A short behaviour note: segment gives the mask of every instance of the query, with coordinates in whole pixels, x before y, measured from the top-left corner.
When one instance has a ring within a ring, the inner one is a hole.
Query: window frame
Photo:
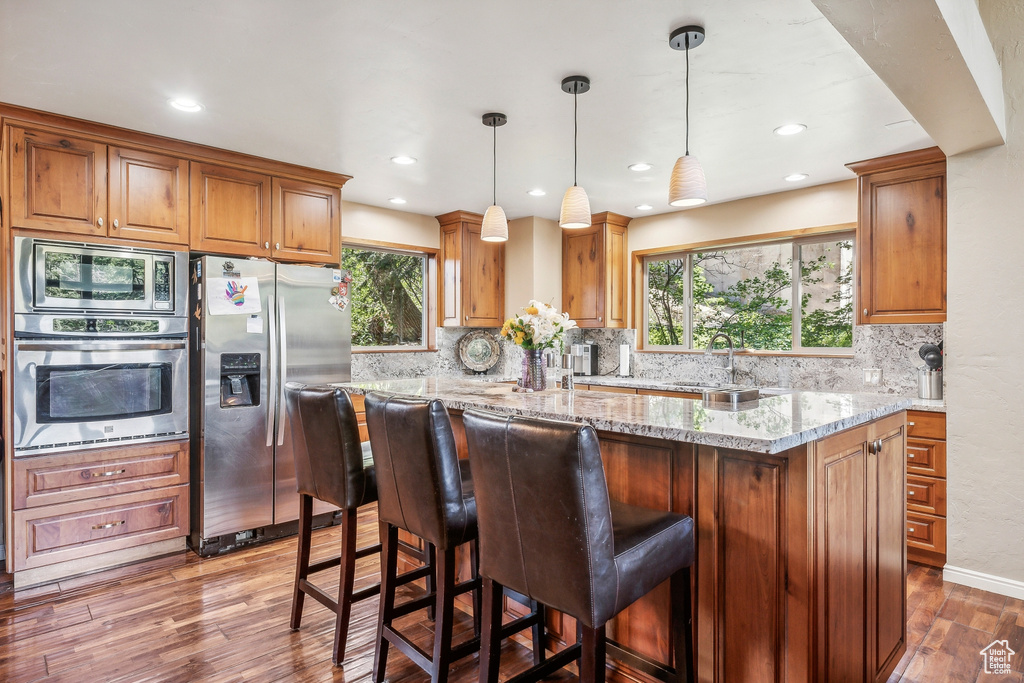
[[[352,354],[375,353],[417,353],[437,351],[436,336],[437,259],[439,250],[436,248],[366,239],[343,239],[341,249],[355,249],[424,257],[425,261],[424,283],[423,336],[424,344],[419,346],[358,346],[351,344]],[[344,258],[344,251],[342,251],[342,262]]]
[[[639,322],[638,351],[662,353],[704,353],[703,349],[692,348],[693,300],[692,283],[693,255],[698,252],[743,248],[778,243],[790,246],[793,272],[797,274],[802,266],[800,255],[802,245],[836,241],[849,241],[853,243],[854,255],[857,249],[856,224],[850,223],[786,232],[654,249],[634,253],[635,280],[638,284],[635,291],[637,304],[634,308],[634,321]],[[683,328],[685,344],[675,345],[652,344],[648,337],[650,321],[650,308],[648,304],[649,282],[649,263],[680,258],[685,260],[683,273],[688,284],[684,290],[683,302],[685,313]],[[854,354],[854,347],[804,347],[801,334],[802,314],[800,304],[802,277],[793,277],[791,296],[793,311],[792,336],[794,348],[787,350],[741,349],[744,354],[772,356],[815,356],[851,358]],[[856,258],[853,257],[853,279],[850,285],[854,312],[856,311],[858,293],[856,286],[857,269]],[[852,324],[856,327],[856,315]]]

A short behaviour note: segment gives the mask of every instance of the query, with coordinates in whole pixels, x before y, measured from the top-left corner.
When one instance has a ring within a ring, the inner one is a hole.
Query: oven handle
[[[287,381],[287,330],[285,300],[282,295],[278,298],[280,339],[280,375],[278,406],[278,432],[277,445],[281,446],[284,442],[284,435],[287,423],[286,416],[285,385]]]
[[[277,394],[276,383],[277,361],[277,333],[276,314],[274,309],[275,303],[275,295],[268,295],[269,340],[269,357],[268,375],[269,381],[267,407],[266,447],[272,447],[274,442],[274,420],[275,414],[274,405]]]
[[[30,342],[16,341],[15,345],[17,350],[22,351],[128,351],[185,349],[187,344],[185,340],[178,341],[155,342],[133,341],[123,341],[119,342],[109,341],[96,342],[80,341],[34,341]]]

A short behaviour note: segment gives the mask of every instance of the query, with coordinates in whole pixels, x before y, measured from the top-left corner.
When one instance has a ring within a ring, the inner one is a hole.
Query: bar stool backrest
[[[614,615],[617,575],[614,562],[613,533],[610,504],[598,439],[595,430],[587,425],[502,415],[471,409],[463,414],[477,503],[481,575],[577,618],[586,626],[602,625]]]
[[[464,543],[474,517],[466,506],[473,503],[464,497],[457,449],[448,413],[441,401],[400,397],[379,393],[370,393],[365,400],[366,420],[377,477],[380,520],[406,530],[435,545],[439,551]]]
[[[287,409],[292,421],[292,440],[298,492],[335,505],[342,509],[355,508],[373,500],[373,479],[364,470],[357,418],[351,399],[343,389],[322,385],[306,385],[290,382],[285,387]]]

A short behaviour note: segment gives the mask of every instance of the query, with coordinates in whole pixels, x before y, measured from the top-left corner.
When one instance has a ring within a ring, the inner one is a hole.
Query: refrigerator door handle
[[[275,415],[274,406],[277,393],[276,382],[277,360],[277,333],[276,314],[274,309],[275,299],[274,295],[268,295],[269,340],[269,363],[267,368],[269,384],[267,395],[267,418],[266,447],[272,447],[274,442],[274,419]]]
[[[287,425],[286,414],[285,385],[287,381],[287,329],[285,300],[282,295],[278,300],[280,347],[280,374],[278,404],[278,420],[277,445],[283,445],[286,426]]]

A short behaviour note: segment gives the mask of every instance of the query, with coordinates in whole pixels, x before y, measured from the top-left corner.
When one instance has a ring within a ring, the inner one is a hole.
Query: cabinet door
[[[271,176],[249,171],[193,162],[190,167],[191,202],[190,247],[197,251],[238,256],[270,256],[271,221],[270,217],[271,195]]]
[[[906,650],[906,510],[905,439],[902,427],[898,427],[881,436],[875,442],[874,453],[870,460],[868,501],[869,521],[868,538],[872,543],[869,561],[869,591],[872,609],[869,618],[872,650],[873,674],[870,680],[885,682]]]
[[[606,298],[607,304],[602,327],[617,328],[626,328],[628,253],[625,225],[609,224],[607,228],[607,247]]]
[[[273,245],[272,254],[276,259],[313,263],[340,264],[341,200],[340,189],[294,180],[274,178],[272,182],[273,196]]]
[[[68,232],[78,235],[106,235],[105,216],[107,192],[106,177],[106,146],[100,143],[59,134],[11,127],[10,133],[11,155],[11,226]]]
[[[563,230],[563,287],[562,300],[564,309],[580,328],[605,327],[605,276],[603,226],[599,225],[580,230]]]
[[[913,168],[879,173],[861,178],[861,216],[858,244],[860,323],[926,323],[943,322],[946,318],[946,257],[945,162]]]
[[[184,159],[153,153],[115,147],[108,150],[109,183],[109,234],[114,237],[174,244],[188,244],[189,213],[188,162]]]
[[[463,260],[461,271],[463,292],[463,313],[464,325],[468,327],[499,327],[503,324],[504,306],[504,243],[481,241],[481,224],[464,223]]]
[[[439,282],[438,309],[440,326],[462,326],[462,321],[461,309],[462,305],[461,277],[462,267],[462,252],[461,227],[459,223],[441,225],[441,247],[439,257],[439,264],[441,271]]]

